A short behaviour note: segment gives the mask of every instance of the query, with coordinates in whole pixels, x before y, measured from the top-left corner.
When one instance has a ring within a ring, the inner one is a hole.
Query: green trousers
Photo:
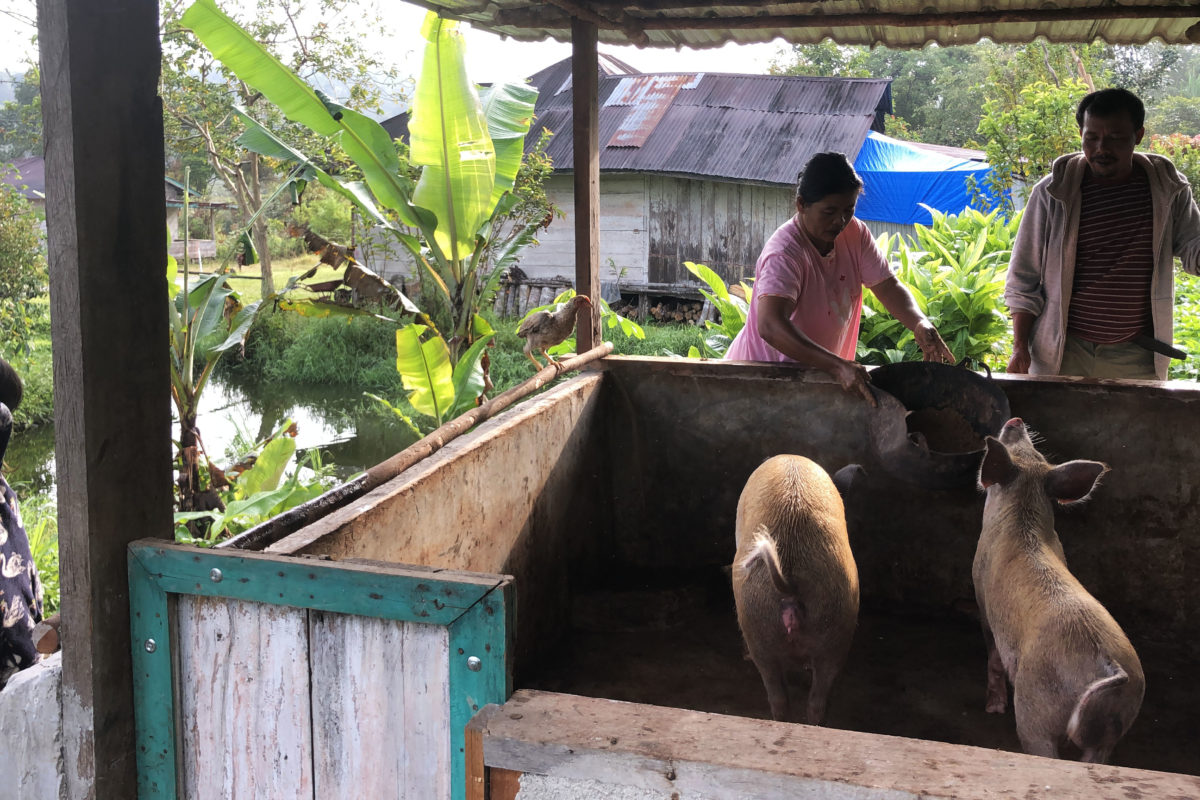
[[[1065,376],[1146,380],[1158,380],[1154,365],[1154,353],[1131,342],[1111,344],[1095,344],[1068,334],[1059,373]]]

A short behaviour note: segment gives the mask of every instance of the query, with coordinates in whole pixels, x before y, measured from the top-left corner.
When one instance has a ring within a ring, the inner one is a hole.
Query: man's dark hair
[[[1109,88],[1091,92],[1082,98],[1077,108],[1076,117],[1079,129],[1082,130],[1085,113],[1089,113],[1094,117],[1106,117],[1125,112],[1129,117],[1135,129],[1144,127],[1145,110],[1143,102],[1129,90],[1117,88]]]
[[[828,195],[862,190],[863,182],[843,153],[835,152],[825,152],[813,155],[797,177],[796,198],[807,204],[818,202]]]

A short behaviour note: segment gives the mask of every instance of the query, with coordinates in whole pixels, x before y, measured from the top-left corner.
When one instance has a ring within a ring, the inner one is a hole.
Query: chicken
[[[571,300],[553,312],[545,310],[536,312],[523,321],[516,331],[516,335],[525,339],[524,353],[540,370],[543,366],[532,354],[532,350],[537,350],[552,364],[558,363],[546,350],[568,339],[575,329],[577,310],[581,305],[592,306],[590,298],[585,295],[575,295]]]

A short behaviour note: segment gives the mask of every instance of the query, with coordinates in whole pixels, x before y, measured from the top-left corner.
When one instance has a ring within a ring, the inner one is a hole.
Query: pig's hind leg
[[[754,659],[765,688],[772,718],[776,721],[795,722],[801,721],[789,682],[787,665],[775,659],[766,660]]]
[[[811,674],[812,679],[807,704],[807,724],[819,726],[824,724],[827,702],[830,691],[835,678],[840,668],[840,663],[834,659],[813,660]]]
[[[1004,713],[1007,708],[1007,697],[1008,685],[1006,672],[990,629],[985,624],[983,631],[988,654],[987,665],[987,686],[985,704],[985,711],[989,713]]]

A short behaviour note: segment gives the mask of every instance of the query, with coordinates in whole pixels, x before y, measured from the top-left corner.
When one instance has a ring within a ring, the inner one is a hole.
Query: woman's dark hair
[[[838,194],[853,191],[861,191],[863,182],[843,153],[833,152],[826,152],[813,155],[797,177],[796,199],[808,204],[818,202],[831,194]]]
[[[1084,96],[1078,105],[1076,119],[1080,130],[1082,130],[1085,113],[1089,113],[1094,117],[1106,117],[1121,113],[1127,113],[1135,129],[1143,128],[1145,111],[1143,102],[1130,91],[1118,88],[1109,88],[1092,92]]]

